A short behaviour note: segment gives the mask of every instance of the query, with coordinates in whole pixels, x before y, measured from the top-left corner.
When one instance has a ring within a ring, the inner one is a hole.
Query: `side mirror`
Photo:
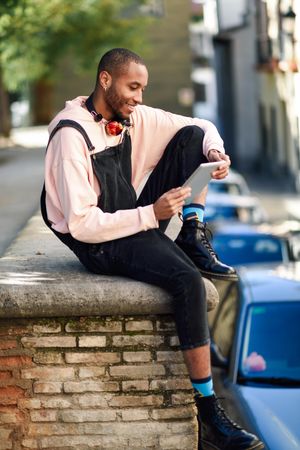
[[[211,356],[211,365],[215,367],[226,368],[228,368],[229,364],[229,363],[228,359],[223,356],[220,351],[217,345],[212,341],[211,342],[210,346]]]

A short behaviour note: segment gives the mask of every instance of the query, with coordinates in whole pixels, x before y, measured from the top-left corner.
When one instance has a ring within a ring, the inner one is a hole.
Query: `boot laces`
[[[220,398],[216,398],[215,407],[215,409],[216,415],[219,421],[222,422],[222,425],[229,430],[233,428],[233,427],[240,430],[241,429],[243,429],[240,426],[229,417],[227,415],[225,411],[222,407],[219,402],[219,399],[222,399],[222,397],[218,397]]]
[[[208,228],[206,223],[197,222],[197,228],[201,231],[200,238],[201,242],[207,249],[211,255],[217,258],[217,255],[213,249],[211,245],[210,240],[212,240],[213,236],[213,235],[210,229]]]
[[[218,256],[211,246],[210,241],[213,237],[213,233],[211,231],[207,226],[207,223],[199,222],[197,219],[193,222],[196,223],[196,228],[200,230],[201,231],[200,236],[200,240],[201,242],[206,248],[211,255],[212,256],[217,258],[218,260]],[[183,215],[179,211],[178,215],[179,219],[183,222]]]

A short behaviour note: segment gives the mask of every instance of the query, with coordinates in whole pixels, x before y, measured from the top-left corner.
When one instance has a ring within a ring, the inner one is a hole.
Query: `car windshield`
[[[239,235],[241,236],[219,235],[215,234],[213,241],[213,246],[215,251],[223,262],[230,265],[236,265],[265,262],[282,262],[284,258],[283,251],[283,244],[280,239],[270,236],[263,236]]]
[[[231,219],[238,220],[238,208],[234,206],[230,206],[207,204],[205,210],[205,216],[207,221],[220,220],[226,220]]]
[[[235,195],[240,195],[242,194],[242,190],[239,184],[235,183],[231,183],[219,181],[213,181],[209,183],[209,192],[218,193],[223,193]]]
[[[299,324],[300,310],[300,300],[299,302],[273,303],[267,303],[251,306],[248,310],[245,323],[245,329],[241,349],[241,355],[239,371],[239,377],[240,381],[250,381],[283,385],[292,385],[296,383],[300,384],[300,328]]]

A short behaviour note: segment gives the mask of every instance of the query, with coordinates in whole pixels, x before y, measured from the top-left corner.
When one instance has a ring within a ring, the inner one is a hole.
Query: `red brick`
[[[5,367],[13,367],[11,368],[18,367],[22,367],[32,365],[32,358],[28,356],[22,355],[24,356],[1,356],[0,359],[0,366]]]
[[[17,403],[17,399],[24,397],[24,390],[17,386],[6,386],[0,388],[0,404],[3,405],[12,405]]]
[[[16,340],[0,340],[0,350],[5,350],[10,349],[17,348],[18,344]]]
[[[8,371],[0,371],[0,380],[6,380],[12,378],[12,372]]]

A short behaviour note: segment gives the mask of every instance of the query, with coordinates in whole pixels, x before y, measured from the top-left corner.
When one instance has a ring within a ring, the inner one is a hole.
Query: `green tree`
[[[0,13],[0,103],[3,117],[5,106],[7,102],[7,92],[19,90],[30,83],[35,85],[33,92],[44,92],[39,101],[40,109],[44,110],[41,104],[42,98],[47,99],[46,103],[49,111],[49,92],[57,74],[58,62],[67,54],[71,54],[75,69],[85,71],[95,70],[100,54],[114,46],[129,47],[139,52],[145,43],[145,29],[150,19],[140,13],[140,6],[148,2],[145,0],[1,0]],[[5,120],[0,117],[0,122],[4,124]],[[0,134],[8,131],[1,129]]]

